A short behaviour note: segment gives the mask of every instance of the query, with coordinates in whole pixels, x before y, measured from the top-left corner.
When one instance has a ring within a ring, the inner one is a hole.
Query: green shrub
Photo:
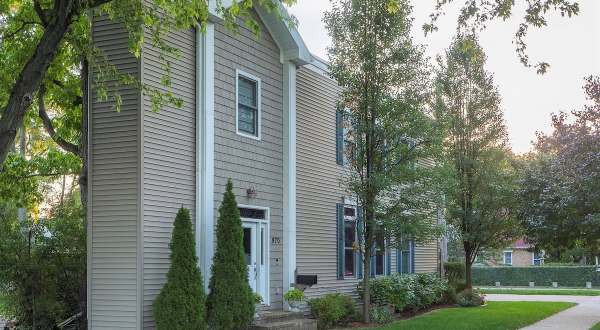
[[[477,290],[473,289],[470,290],[468,289],[463,291],[457,295],[457,302],[460,306],[465,307],[475,307],[483,305],[485,302],[485,296]]]
[[[384,306],[391,305],[398,311],[402,311],[406,309],[418,310],[436,304],[444,302],[446,298],[449,287],[447,281],[438,277],[437,274],[420,274],[402,275],[397,273],[390,276],[373,278],[369,281],[371,296],[371,301],[374,306]],[[362,282],[358,284],[357,290],[361,296],[363,291]]]
[[[386,307],[376,306],[370,309],[370,318],[372,322],[379,324],[385,324],[390,323],[394,320],[392,312],[389,308]]]
[[[546,266],[538,267],[509,267],[473,267],[473,284],[483,286],[494,286],[495,282],[499,282],[504,286],[528,286],[529,282],[535,282],[536,286],[551,286],[553,282],[558,282],[559,286],[578,287],[585,287],[586,282],[592,282],[592,286],[600,286],[600,274],[595,266],[556,266],[550,267]]]
[[[233,191],[233,183],[228,180],[222,203],[219,209],[219,215],[216,227],[216,246],[211,269],[211,276],[209,284],[210,292],[207,299],[207,310],[208,322],[211,329],[220,330],[235,330],[247,328],[253,320],[255,307],[255,301],[253,293],[248,281],[248,273],[243,250],[243,232],[241,219]]]
[[[196,255],[194,233],[189,210],[181,208],[176,216],[170,246],[171,253],[170,257],[171,263],[167,276],[167,281],[154,303],[154,315],[157,329],[206,329],[205,296],[202,276],[198,266],[198,259]]]
[[[448,262],[444,264],[444,269],[446,278],[450,284],[465,282],[466,272],[465,268],[465,264],[461,262]]]
[[[303,291],[295,288],[293,288],[284,294],[284,299],[289,302],[290,301],[301,301],[303,300],[305,296]]]
[[[331,294],[327,294],[319,298],[309,300],[308,304],[310,307],[312,315],[317,319],[319,329],[328,329],[340,324],[347,324],[355,318],[356,314],[354,303],[351,297],[349,296],[338,293]]]
[[[0,306],[0,314],[7,319],[15,320],[21,329],[31,329],[35,323],[35,329],[53,329],[55,325],[78,313],[86,302],[82,300],[81,290],[86,279],[86,243],[82,209],[77,193],[67,196],[62,205],[52,208],[49,218],[35,220],[27,217],[23,223],[18,219],[16,206],[0,200]],[[85,318],[78,319],[79,325],[85,326]]]

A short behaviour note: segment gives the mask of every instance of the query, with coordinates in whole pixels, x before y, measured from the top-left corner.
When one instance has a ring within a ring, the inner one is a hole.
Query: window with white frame
[[[513,252],[511,251],[504,251],[503,256],[503,263],[506,265],[512,265],[512,258]]]
[[[534,252],[533,255],[533,265],[537,266],[541,266],[543,263],[543,257],[541,252]]]
[[[261,83],[260,79],[246,73],[237,70],[236,95],[237,102],[236,107],[236,125],[237,133],[246,136],[257,139],[260,139],[261,108]]]
[[[356,208],[351,206],[345,206],[344,209],[344,277],[356,277],[356,267],[355,263],[356,259],[355,257],[357,240],[357,227]]]

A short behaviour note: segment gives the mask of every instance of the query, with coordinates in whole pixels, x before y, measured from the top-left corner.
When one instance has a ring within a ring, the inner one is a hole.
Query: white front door
[[[268,226],[266,223],[245,221],[243,223],[243,238],[244,254],[248,272],[249,284],[253,291],[261,295],[263,299],[263,303],[268,304],[268,244]]]

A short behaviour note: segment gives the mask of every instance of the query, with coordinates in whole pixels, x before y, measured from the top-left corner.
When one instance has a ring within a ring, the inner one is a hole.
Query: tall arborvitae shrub
[[[245,329],[251,324],[254,313],[254,300],[252,290],[248,282],[248,273],[243,250],[243,232],[241,219],[233,191],[233,185],[229,179],[222,203],[219,209],[219,216],[216,228],[216,247],[213,262],[209,287],[210,291],[207,301],[207,308],[208,322],[211,329],[226,330],[234,330]]]
[[[202,276],[198,266],[198,259],[196,255],[194,235],[189,210],[181,208],[176,216],[170,245],[171,253],[171,264],[167,276],[167,282],[154,302],[154,313],[157,329],[161,330],[168,329],[206,329],[205,295]]]

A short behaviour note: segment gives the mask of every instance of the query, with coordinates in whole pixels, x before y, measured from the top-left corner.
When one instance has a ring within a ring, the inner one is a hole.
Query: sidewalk
[[[523,295],[501,294],[489,294],[485,297],[490,301],[536,301],[559,302],[573,302],[578,304],[578,305],[556,314],[527,327],[522,330],[547,330],[551,329],[562,330],[588,330],[597,323],[600,322],[600,296],[577,296],[555,295]]]

